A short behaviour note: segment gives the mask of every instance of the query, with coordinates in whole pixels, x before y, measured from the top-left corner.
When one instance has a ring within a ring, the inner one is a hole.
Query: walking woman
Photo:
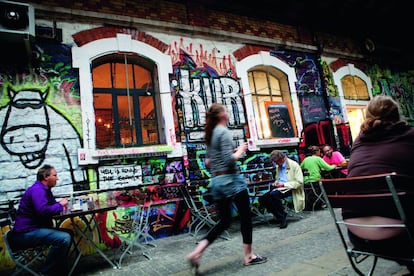
[[[206,164],[213,176],[211,180],[211,192],[220,216],[220,220],[207,234],[198,244],[194,250],[186,257],[197,275],[202,255],[206,248],[218,238],[230,225],[232,221],[231,207],[233,201],[237,208],[240,220],[240,230],[242,235],[244,256],[243,265],[249,265],[258,264],[266,262],[267,258],[258,256],[252,252],[252,225],[250,203],[247,187],[244,176],[237,169],[236,162],[247,151],[247,144],[244,143],[234,150],[232,136],[227,127],[228,119],[228,114],[224,106],[220,104],[214,103],[208,110],[206,116],[205,138],[207,147],[207,153]]]

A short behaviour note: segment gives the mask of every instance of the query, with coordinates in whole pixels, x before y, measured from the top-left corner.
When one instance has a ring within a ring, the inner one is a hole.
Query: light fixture
[[[9,3],[2,3],[0,6],[0,24],[6,28],[13,30],[19,30],[28,28],[29,22],[28,8],[27,6]]]

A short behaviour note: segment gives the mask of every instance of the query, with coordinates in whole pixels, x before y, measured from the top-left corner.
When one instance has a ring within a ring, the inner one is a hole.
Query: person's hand
[[[284,187],[285,186],[284,183],[281,183],[276,182],[272,183],[272,186],[278,188]]]
[[[246,142],[242,144],[238,147],[237,148],[234,154],[235,159],[238,160],[247,150],[247,146],[248,148],[247,142]]]
[[[209,168],[210,166],[211,161],[209,160],[211,159],[207,158],[205,160],[205,164],[206,168]]]
[[[64,206],[64,207],[68,205],[68,199],[67,198],[63,198],[62,201],[61,199],[59,203],[63,206]]]

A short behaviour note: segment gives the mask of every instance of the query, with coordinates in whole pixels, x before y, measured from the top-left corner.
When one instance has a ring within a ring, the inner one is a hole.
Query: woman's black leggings
[[[230,226],[232,221],[232,203],[234,202],[237,208],[240,221],[240,229],[242,236],[243,244],[252,244],[252,221],[251,214],[250,201],[247,189],[242,191],[237,194],[232,198],[228,198],[215,202],[216,207],[219,213],[219,221],[207,234],[205,238],[209,241],[210,244]]]

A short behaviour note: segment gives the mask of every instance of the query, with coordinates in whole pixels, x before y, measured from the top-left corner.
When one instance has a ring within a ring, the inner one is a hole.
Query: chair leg
[[[29,273],[35,276],[40,276],[40,274],[33,270],[32,267],[34,265],[38,262],[44,262],[45,258],[46,258],[45,253],[46,247],[36,248],[32,248],[16,252],[12,250],[9,243],[8,238],[9,231],[3,234],[3,238],[10,256],[16,265],[12,272],[11,276],[18,275],[23,272]]]
[[[20,275],[21,272],[26,271],[30,273],[32,275],[36,276],[40,276],[42,275],[36,272],[26,265],[26,266],[19,263],[17,263],[15,269],[11,275],[13,276],[18,275]]]
[[[321,190],[317,191],[317,188],[315,188],[314,183],[307,183],[305,189],[305,195],[306,205],[309,206],[309,204],[312,204],[312,212],[316,211],[315,210],[316,205],[320,202],[322,204],[326,204],[323,198],[323,195]],[[311,197],[312,201],[310,201],[310,199]]]
[[[368,274],[362,272],[357,265],[357,263],[363,262],[361,261],[357,261],[356,258],[357,258],[356,256],[352,256],[352,252],[347,252],[348,258],[350,262],[352,267],[357,274],[361,276],[372,276],[376,267],[377,262],[378,260],[378,256],[371,256],[373,259],[372,263],[368,272]],[[365,258],[365,256],[363,260],[367,259]]]

